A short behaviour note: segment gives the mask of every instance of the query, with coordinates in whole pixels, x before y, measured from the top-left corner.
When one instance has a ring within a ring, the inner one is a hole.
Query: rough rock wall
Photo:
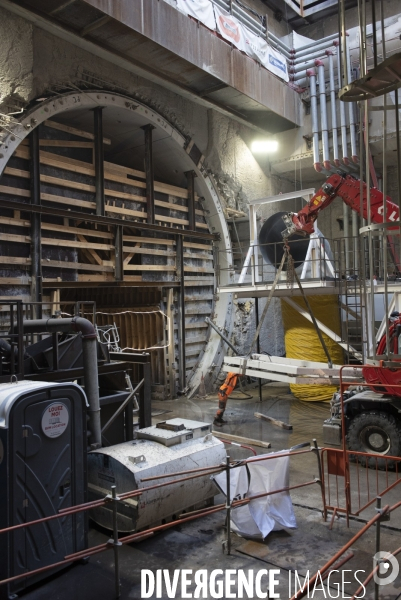
[[[21,18],[15,16],[3,9],[0,9],[0,75],[0,104],[3,112],[9,112],[10,107],[17,108],[20,102],[22,103],[29,101],[32,95],[32,78],[33,64],[32,41],[32,27],[28,22]]]

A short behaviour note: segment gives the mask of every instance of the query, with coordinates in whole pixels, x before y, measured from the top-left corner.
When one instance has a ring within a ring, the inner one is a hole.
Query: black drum
[[[260,251],[264,260],[278,268],[281,262],[284,251],[282,232],[287,228],[282,217],[288,213],[282,212],[278,212],[268,218],[263,225],[259,234],[259,239]],[[300,234],[293,234],[288,240],[291,254],[294,260],[294,264],[295,268],[301,265],[305,260],[309,243],[309,235],[305,236]],[[286,270],[286,263],[283,268]]]

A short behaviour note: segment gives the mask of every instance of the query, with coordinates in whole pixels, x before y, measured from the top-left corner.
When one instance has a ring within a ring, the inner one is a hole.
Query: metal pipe
[[[254,297],[255,305],[255,328],[257,331],[259,324],[259,310],[258,297]],[[258,378],[259,401],[262,402],[262,383],[261,378]],[[258,336],[256,345],[257,347],[257,353],[260,354],[260,336]]]
[[[386,350],[387,360],[391,360],[390,355],[390,343],[389,324],[388,281],[388,258],[387,249],[388,243],[392,244],[391,232],[387,232],[383,229],[380,239],[382,243],[382,252],[384,284],[385,288],[384,293],[385,315],[388,317],[385,319],[386,337]],[[383,168],[382,183],[383,203],[383,222],[386,222],[388,219],[386,202],[387,194],[387,166],[386,153],[387,131],[387,94],[385,94],[383,98],[384,109],[383,114]],[[391,234],[388,236],[385,234],[387,233]],[[396,263],[397,261],[396,255],[395,257]]]
[[[113,531],[113,548],[114,554],[115,586],[115,590],[116,598],[120,598],[121,594],[121,590],[119,570],[119,559],[118,548],[122,545],[118,537],[118,509],[117,504],[119,500],[116,493],[116,485],[111,486],[112,494],[112,502],[113,500],[112,509]]]
[[[350,208],[347,204],[343,203],[343,229],[344,233],[345,253],[345,276],[350,275],[350,246],[349,241],[350,233],[349,228]]]
[[[320,42],[321,43],[325,41],[328,41],[326,42],[333,40],[338,39],[339,34],[337,33],[333,33],[335,34],[331,34],[331,35],[321,39]],[[309,43],[301,46],[297,49],[296,48],[296,52],[299,50],[303,50],[314,47],[316,43],[316,41],[313,41]]]
[[[376,524],[376,533],[375,548],[375,552],[377,555],[380,551],[380,541],[381,527],[381,523],[380,518]],[[376,512],[381,513],[381,498],[379,495],[376,499]],[[374,596],[375,600],[379,600],[379,585],[377,581],[375,581],[375,587]],[[376,559],[376,565],[379,566],[379,559]],[[372,0],[373,2],[376,0]]]
[[[227,453],[226,458],[226,519],[227,535],[227,539],[224,545],[227,553],[229,556],[231,553],[231,485],[230,468],[231,470],[230,461],[230,457]]]
[[[270,33],[271,32],[267,32],[268,36],[267,43],[268,43],[273,47],[283,54],[288,60],[292,60],[293,56],[289,50],[284,46],[279,44],[271,38]]]
[[[223,444],[227,444],[243,448],[248,450],[253,453],[254,456],[257,456],[257,453],[251,446],[242,444],[235,442],[230,441],[220,438],[220,442],[221,440]]]
[[[326,50],[329,62],[330,93],[331,111],[332,145],[333,143],[333,159],[336,166],[339,167],[340,165],[338,149],[338,139],[337,124],[336,101],[335,84],[334,73],[334,69],[333,52]]]
[[[385,34],[384,17],[384,13],[383,0],[380,0],[380,7],[381,27],[381,32],[382,50],[382,54],[383,62],[386,58],[386,47]]]
[[[143,478],[139,480],[141,483],[155,480],[159,479],[163,479],[171,477],[176,477],[180,475],[184,475],[199,472],[204,472],[206,475],[208,471],[215,471],[220,466],[216,465],[215,466],[199,467],[191,469],[178,472],[166,473],[158,475]],[[224,470],[224,466],[222,463],[221,470]],[[225,443],[231,443],[230,441]]]
[[[102,428],[102,435],[106,431],[121,413],[127,406],[134,398],[137,406],[136,410],[135,408],[132,412],[139,412],[139,406],[135,398],[135,394],[140,390],[144,383],[144,379],[142,379],[137,385],[134,390],[132,387],[132,390],[127,397],[113,414],[107,422]]]
[[[372,0],[371,3],[372,28],[373,38],[373,49],[374,67],[377,67],[378,63],[377,48],[377,40],[376,19],[376,0]]]
[[[346,38],[347,34],[345,24],[345,0],[340,0],[340,26],[341,24],[340,32],[341,36],[340,38],[341,44],[341,48],[339,64],[339,80],[341,80],[341,84],[339,86],[339,90],[346,84],[346,80],[348,71],[348,67],[346,49]]]
[[[242,9],[239,5],[235,4],[233,6],[233,15],[238,17],[243,23],[247,27],[252,30],[258,35],[266,33],[266,27],[262,25],[262,21],[258,21],[257,19],[252,17]]]
[[[294,74],[295,76],[299,76],[300,73],[306,73],[308,69],[315,66],[315,62],[317,58],[324,55],[324,53],[320,54],[321,53],[317,53],[317,56],[313,57],[307,62],[303,64],[293,67],[290,68],[290,72]]]
[[[320,48],[318,48],[311,50],[309,54],[302,57],[295,56],[292,62],[294,65],[298,65],[314,58],[324,57],[328,50],[334,46],[335,42],[332,43],[319,49]]]
[[[319,41],[313,45],[310,49],[306,49],[300,50],[299,49],[295,50],[295,60],[297,60],[301,58],[301,57],[308,56],[318,51],[323,51],[328,48],[332,46],[333,46],[334,42],[331,40],[330,40],[323,42]],[[338,39],[338,34],[336,36]]]
[[[93,449],[101,447],[101,434],[100,411],[97,354],[97,337],[95,329],[92,323],[87,319],[80,317],[58,319],[54,318],[28,321],[23,321],[23,329],[24,333],[42,333],[46,332],[51,333],[56,332],[81,333],[82,337],[84,370],[84,376],[85,392],[87,396],[89,404],[89,428],[91,432],[91,446]]]
[[[348,150],[347,139],[347,135],[346,126],[347,128],[346,120],[345,107],[343,102],[339,101],[340,113],[341,132],[342,152],[343,155],[342,160],[345,165],[349,165]],[[341,46],[337,45],[337,54],[338,64],[340,64],[340,60],[341,54],[340,47]],[[341,89],[341,79],[340,70],[338,70],[338,88]]]
[[[320,161],[319,152],[319,134],[318,123],[317,104],[316,81],[316,73],[315,69],[309,69],[307,73],[310,83],[311,116],[312,120],[312,127],[313,149],[313,157],[314,167],[317,172],[321,172],[322,168]]]
[[[323,165],[326,170],[331,170],[329,147],[328,127],[327,118],[326,96],[325,81],[324,62],[317,60],[314,62],[318,69],[319,87],[320,108],[321,122],[321,135],[322,143]]]
[[[358,163],[356,136],[355,118],[354,114],[355,108],[355,103],[352,102],[348,103],[349,115],[350,142],[351,144],[351,158],[354,163]],[[351,60],[349,43],[347,43],[347,38],[345,41],[347,56],[347,62],[346,60],[347,68],[347,83],[350,84],[352,80],[351,71]]]
[[[205,322],[211,326],[219,335],[223,340],[233,351],[236,355],[240,355],[238,351],[232,344],[228,339],[213,322],[208,318],[210,317],[205,317]]]
[[[354,210],[351,211],[352,223],[352,230],[353,246],[354,244],[353,251],[354,273],[357,274],[359,262],[358,264],[358,236],[359,230],[358,213]]]

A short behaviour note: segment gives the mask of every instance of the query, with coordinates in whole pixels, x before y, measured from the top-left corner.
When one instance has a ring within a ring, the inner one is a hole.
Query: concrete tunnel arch
[[[218,193],[212,180],[204,168],[195,164],[186,150],[188,140],[161,115],[151,108],[133,98],[106,91],[69,92],[39,101],[24,114],[19,121],[12,124],[0,134],[0,178],[10,158],[21,143],[33,130],[45,121],[57,115],[75,114],[80,111],[88,111],[100,106],[108,109],[110,114],[114,111],[123,112],[133,123],[144,122],[153,125],[156,130],[163,132],[164,142],[174,149],[177,166],[183,171],[194,170],[197,176],[195,182],[197,193],[205,199],[203,203],[206,214],[206,220],[210,231],[219,235],[219,241],[216,246],[222,268],[219,273],[219,284],[225,286],[234,282],[234,275],[230,268],[233,263],[231,241],[222,205]],[[207,386],[211,385],[218,374],[223,358],[225,349],[220,337],[213,329],[209,328],[209,333],[201,358],[187,383],[189,397],[197,392],[203,376]],[[215,294],[211,317],[219,328],[227,335],[231,335],[233,323],[232,298],[231,294]],[[214,289],[216,292],[216,271],[214,275],[215,283]]]

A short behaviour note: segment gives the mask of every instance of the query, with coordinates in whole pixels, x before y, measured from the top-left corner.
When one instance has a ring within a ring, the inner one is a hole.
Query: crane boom
[[[344,202],[365,219],[368,220],[367,189],[367,184],[347,174],[332,174],[314,195],[305,207],[297,213],[287,213],[283,218],[286,228],[282,233],[284,240],[296,233],[308,235],[314,232],[314,224],[319,213],[333,202],[336,197],[340,197]],[[383,195],[377,188],[370,188],[370,216],[373,223],[399,221],[399,207],[392,201],[390,197],[386,196],[386,212],[384,216]],[[361,183],[362,185],[362,202],[361,199]]]

